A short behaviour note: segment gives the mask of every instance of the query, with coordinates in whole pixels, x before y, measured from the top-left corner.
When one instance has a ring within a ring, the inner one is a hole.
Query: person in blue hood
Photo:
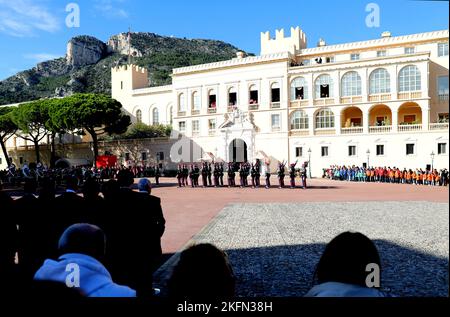
[[[57,260],[47,259],[39,270],[35,273],[34,280],[39,281],[49,281],[63,283],[70,287],[77,287],[82,295],[89,297],[136,297],[136,291],[126,286],[115,284],[109,272],[101,262],[105,255],[106,238],[104,233],[99,227],[89,224],[74,224],[66,229],[60,238],[58,246],[59,250],[62,255]]]

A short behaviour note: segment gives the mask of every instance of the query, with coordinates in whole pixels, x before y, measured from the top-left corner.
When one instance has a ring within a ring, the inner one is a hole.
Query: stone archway
[[[248,160],[248,150],[247,143],[241,139],[234,139],[230,142],[229,147],[229,159],[230,161],[240,163],[249,161]]]

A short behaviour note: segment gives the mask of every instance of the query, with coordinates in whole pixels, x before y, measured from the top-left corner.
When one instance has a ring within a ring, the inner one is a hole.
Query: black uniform
[[[281,163],[280,163],[278,167],[278,171],[277,172],[279,180],[279,188],[283,188],[284,187],[285,169],[285,164]]]

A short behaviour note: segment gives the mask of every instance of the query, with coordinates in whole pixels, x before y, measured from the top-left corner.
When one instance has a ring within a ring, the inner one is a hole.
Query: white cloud
[[[60,55],[47,53],[32,53],[28,54],[24,54],[23,57],[27,59],[31,59],[38,63],[41,62],[50,60],[55,59],[61,57]]]
[[[126,2],[126,0],[95,0],[96,4],[94,6],[96,10],[101,12],[105,17],[112,18],[120,18],[125,19],[129,17],[129,13],[124,9],[120,5]]]
[[[31,0],[0,0],[0,32],[19,37],[32,36],[34,35],[36,31],[54,32],[60,29],[60,24],[58,18],[51,13],[49,11],[46,7]]]

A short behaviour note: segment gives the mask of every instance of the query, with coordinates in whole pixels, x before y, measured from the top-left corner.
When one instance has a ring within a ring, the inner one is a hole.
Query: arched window
[[[159,123],[159,112],[157,108],[154,108],[152,112],[152,121],[153,125],[158,125]]]
[[[259,95],[258,90],[256,85],[251,85],[249,88],[249,103],[250,105],[255,104],[256,106],[259,102]]]
[[[371,73],[369,79],[369,94],[391,93],[390,92],[390,76],[387,70],[383,68],[378,68]]]
[[[142,123],[142,112],[141,110],[137,110],[136,113],[136,117],[137,123]]]
[[[277,82],[275,82],[271,84],[271,103],[279,103],[280,101],[280,84]]]
[[[308,129],[309,127],[308,116],[305,111],[301,110],[297,110],[292,113],[290,122],[291,126],[291,130]]]
[[[192,93],[192,100],[193,110],[200,110],[201,106],[200,98],[200,94],[196,91]]]
[[[230,87],[228,90],[228,106],[231,107],[236,106],[237,104],[237,91],[235,87]]]
[[[361,91],[361,78],[358,73],[354,71],[351,71],[346,73],[342,76],[341,85],[341,94],[343,97],[348,96],[359,96],[362,94]]]
[[[318,77],[315,82],[315,98],[326,98],[333,97],[333,81],[330,75],[326,74],[323,74]]]
[[[179,105],[179,111],[181,112],[185,112],[186,110],[186,103],[185,96],[182,92],[180,95],[179,93],[179,99],[178,97]]]
[[[210,89],[208,93],[208,108],[216,108],[217,106],[217,97],[215,89]]]
[[[329,109],[322,109],[316,114],[315,121],[315,128],[334,128],[334,116],[333,112]]]
[[[308,85],[306,79],[303,77],[296,77],[291,83],[291,100],[309,99],[308,98]]]
[[[419,69],[414,65],[408,65],[410,66],[406,66],[400,70],[399,75],[399,92],[415,91],[420,90],[421,90],[421,75]]]

